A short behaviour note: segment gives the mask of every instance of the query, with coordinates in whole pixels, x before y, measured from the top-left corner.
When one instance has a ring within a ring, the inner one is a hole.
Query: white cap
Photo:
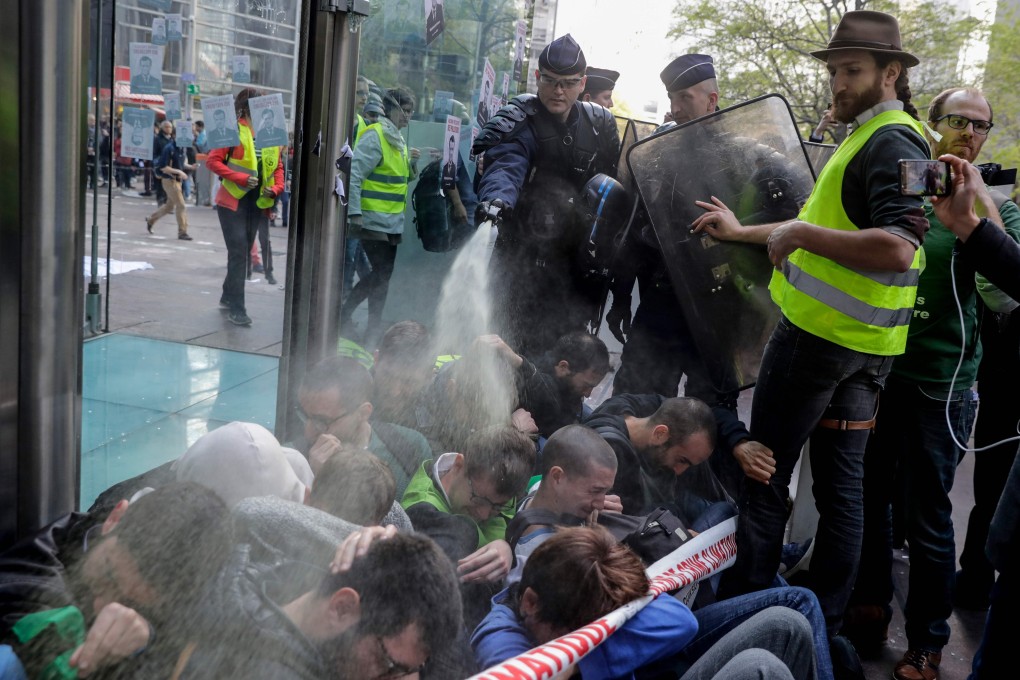
[[[214,490],[231,509],[242,499],[250,497],[273,496],[299,503],[304,501],[305,485],[292,466],[285,451],[273,434],[261,425],[235,421],[214,430],[201,437],[172,465],[179,481],[193,481]]]

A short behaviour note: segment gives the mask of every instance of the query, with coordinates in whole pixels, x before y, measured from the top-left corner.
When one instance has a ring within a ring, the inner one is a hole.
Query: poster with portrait
[[[450,91],[437,90],[434,94],[433,103],[433,120],[439,122],[445,120],[445,117],[452,114],[452,104],[454,97],[454,92]]]
[[[168,14],[166,17],[166,39],[168,42],[179,41],[183,40],[183,34],[182,25],[183,23],[181,14]]]
[[[475,162],[477,157],[474,151],[474,144],[476,139],[479,132],[479,128],[473,125],[471,127],[471,137],[469,151],[469,161]]]
[[[135,94],[162,94],[162,81],[163,47],[147,43],[129,43],[130,74],[130,93]]]
[[[458,144],[460,137],[461,121],[459,117],[453,116],[446,117],[445,141],[442,150],[442,187],[447,188],[453,187],[456,183],[458,156]]]
[[[516,25],[515,38],[515,47],[512,79],[516,82],[520,80],[523,72],[525,51],[525,40],[527,29],[527,23],[523,20],[519,20]]]
[[[181,113],[180,92],[173,91],[164,93],[164,111],[166,119],[173,121],[183,117]]]
[[[510,86],[511,74],[505,71],[503,75],[503,80],[501,94],[501,105],[506,105],[509,100],[509,94]]]
[[[125,108],[122,113],[121,146],[121,155],[142,160],[152,160],[154,135],[153,128],[155,121],[155,111],[149,109]]]
[[[152,20],[150,43],[154,45],[166,45],[167,40],[166,20],[161,17],[157,17]]]
[[[234,99],[230,94],[212,97],[202,97],[201,105],[206,132],[207,144],[209,149],[217,148],[232,147],[240,144],[237,119],[234,106]]]
[[[182,119],[173,119],[175,134],[176,146],[183,148],[188,148],[194,146],[194,137],[192,124],[190,121]]]
[[[423,0],[424,4],[426,36],[426,46],[431,45],[443,32],[445,28],[444,11],[443,0]]]
[[[232,79],[234,83],[246,84],[251,83],[250,62],[250,55],[233,55],[231,59]]]
[[[476,117],[476,121],[480,127],[484,125],[492,115],[491,104],[495,81],[495,71],[488,59],[486,57],[484,64],[483,77],[479,95]]]
[[[288,139],[282,93],[277,93],[272,95],[250,98],[249,102],[252,124],[255,129],[254,145],[258,149],[288,145]]]

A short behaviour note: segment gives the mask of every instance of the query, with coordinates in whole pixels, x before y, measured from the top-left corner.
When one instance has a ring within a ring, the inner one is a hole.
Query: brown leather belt
[[[819,420],[817,427],[829,429],[845,431],[850,430],[873,430],[876,423],[879,406],[879,398],[876,396],[876,406],[874,415],[870,420],[864,421],[853,421],[828,418],[823,418]]]

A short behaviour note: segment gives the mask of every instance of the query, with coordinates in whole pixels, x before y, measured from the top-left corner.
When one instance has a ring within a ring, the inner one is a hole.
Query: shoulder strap
[[[563,518],[550,510],[529,508],[516,513],[506,529],[505,539],[510,546],[511,550],[515,551],[516,547],[524,533],[532,525],[559,526],[563,524]]]
[[[534,115],[537,111],[537,96],[529,94],[523,94],[513,98],[487,121],[477,136],[472,146],[472,154],[477,155],[482,153],[519,133],[528,117]]]

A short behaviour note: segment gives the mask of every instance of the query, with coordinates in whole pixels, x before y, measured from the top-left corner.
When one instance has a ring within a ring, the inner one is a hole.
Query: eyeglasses
[[[946,114],[938,118],[933,121],[937,123],[945,119],[952,129],[963,130],[967,128],[968,124],[972,124],[975,133],[981,135],[987,135],[994,124],[989,121],[970,119],[964,116],[955,114]]]
[[[516,498],[503,503],[497,503],[484,496],[479,495],[475,493],[472,480],[468,477],[468,482],[470,494],[470,501],[472,505],[487,507],[497,514],[505,515],[510,513],[516,504]]]
[[[582,81],[582,78],[557,79],[544,74],[540,74],[539,79],[540,83],[553,89],[571,90],[579,86]]]
[[[299,405],[296,410],[297,415],[302,424],[310,426],[319,432],[328,432],[336,422],[353,413],[353,410],[349,410],[334,418],[330,419],[320,416],[315,416],[307,414]]]
[[[381,636],[377,636],[376,639],[385,668],[384,672],[376,676],[376,680],[387,680],[393,678],[399,678],[418,673],[422,670],[423,666],[412,668],[397,662],[393,659],[386,648],[383,640]]]
[[[408,117],[410,117],[414,115],[415,111],[413,108],[407,109],[409,108],[402,108],[403,113]]]

